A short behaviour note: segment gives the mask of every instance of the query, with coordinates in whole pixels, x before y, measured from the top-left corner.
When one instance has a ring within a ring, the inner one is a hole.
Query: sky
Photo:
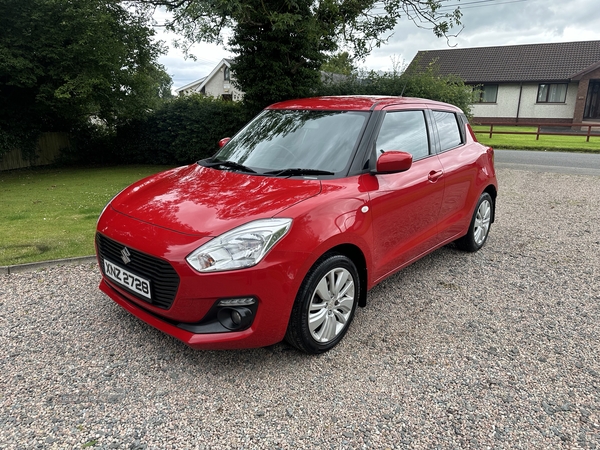
[[[437,38],[431,30],[421,29],[408,19],[401,19],[389,39],[388,43],[373,51],[358,67],[368,70],[388,71],[399,64],[408,64],[419,50],[478,47],[593,40],[600,40],[600,6],[597,0],[443,0],[445,7],[450,10],[459,5],[463,14],[462,21],[464,27],[457,37]],[[165,42],[169,48],[168,53],[159,59],[173,79],[173,88],[177,89],[209,74],[221,59],[234,56],[223,46],[202,43],[194,45],[192,52],[198,60],[185,59],[183,53],[172,45],[173,35],[166,34],[162,28],[157,28],[157,38]],[[156,20],[161,23],[161,13],[157,11]]]

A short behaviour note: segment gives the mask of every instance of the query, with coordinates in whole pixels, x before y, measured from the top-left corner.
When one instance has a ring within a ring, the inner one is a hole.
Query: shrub
[[[117,159],[123,162],[155,164],[185,164],[213,155],[218,149],[218,142],[221,138],[233,136],[249,119],[247,112],[241,104],[202,96],[198,94],[177,98],[167,102],[159,109],[146,115],[146,117],[123,124],[117,128],[116,145],[118,150]]]
[[[471,115],[472,88],[466,85],[458,76],[439,76],[434,67],[430,67],[424,72],[417,73],[409,69],[403,72],[397,71],[383,73],[371,72],[355,74],[339,81],[326,83],[316,91],[316,95],[384,95],[426,98],[452,104],[460,108],[469,116]]]

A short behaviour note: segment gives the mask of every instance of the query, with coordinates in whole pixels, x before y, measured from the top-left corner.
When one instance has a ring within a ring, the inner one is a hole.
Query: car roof
[[[433,108],[438,107],[449,108],[456,111],[460,111],[458,107],[441,102],[425,99],[409,97],[383,96],[371,96],[356,95],[352,96],[336,96],[318,97],[290,100],[273,104],[265,109],[330,110],[345,111],[343,110],[361,111],[380,110],[390,106],[402,106],[400,105],[413,106],[418,105],[422,107],[428,106]]]

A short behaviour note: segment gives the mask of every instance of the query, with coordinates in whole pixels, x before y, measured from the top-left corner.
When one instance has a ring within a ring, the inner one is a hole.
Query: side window
[[[440,144],[440,149],[442,152],[456,147],[463,143],[462,135],[461,135],[458,122],[455,114],[450,112],[437,111],[433,111],[433,114],[437,127]]]
[[[384,152],[393,150],[398,151],[404,151],[409,153],[413,156],[413,160],[420,159],[429,155],[429,143],[427,130],[423,111],[396,111],[386,113],[385,117],[376,142],[376,148],[377,156]]]

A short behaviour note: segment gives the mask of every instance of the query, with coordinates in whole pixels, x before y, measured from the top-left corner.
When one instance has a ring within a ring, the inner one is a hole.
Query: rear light
[[[495,161],[495,153],[492,147],[488,147],[487,150],[488,157],[489,157],[492,163],[493,165]]]

